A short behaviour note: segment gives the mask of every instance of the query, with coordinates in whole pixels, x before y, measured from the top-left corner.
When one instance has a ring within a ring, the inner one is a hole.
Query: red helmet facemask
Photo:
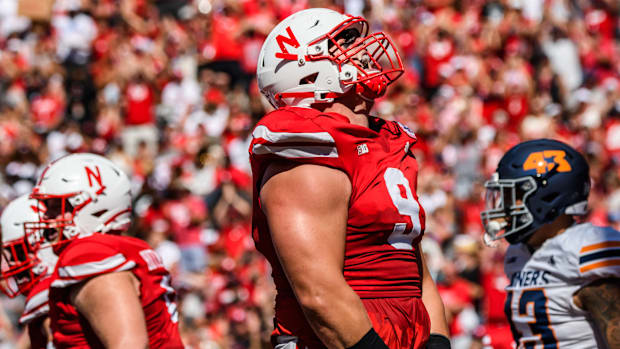
[[[24,228],[25,234],[23,238],[2,243],[2,250],[0,256],[0,289],[3,293],[12,298],[20,294],[26,294],[47,272],[47,266],[42,264],[36,253],[41,239],[41,230],[36,222],[24,223]]]
[[[77,212],[83,207],[91,201],[87,201],[77,207],[73,207],[68,200],[75,195],[74,193],[63,195],[47,195],[38,193],[35,191],[31,194],[31,198],[38,200],[43,209],[39,211],[39,219],[38,226],[41,230],[42,243],[52,245],[54,253],[59,254],[65,244],[77,237],[79,233],[74,223],[74,218]]]

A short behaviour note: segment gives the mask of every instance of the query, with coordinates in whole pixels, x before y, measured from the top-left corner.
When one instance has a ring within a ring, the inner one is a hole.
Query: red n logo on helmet
[[[281,52],[276,52],[275,57],[288,60],[296,60],[297,56],[293,54],[289,53],[285,45],[287,44],[294,48],[299,48],[300,45],[292,31],[290,27],[287,27],[286,30],[288,37],[283,35],[279,35],[275,38],[277,43],[280,48]]]
[[[97,194],[101,194],[105,189],[105,186],[103,186],[100,171],[98,166],[95,166],[96,172],[96,173],[91,169],[90,168],[85,166],[85,169],[89,184],[90,187],[93,187],[93,179],[95,180],[99,187]]]

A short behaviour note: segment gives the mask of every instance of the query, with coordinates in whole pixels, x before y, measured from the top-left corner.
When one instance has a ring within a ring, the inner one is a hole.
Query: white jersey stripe
[[[130,270],[134,268],[137,264],[133,261],[128,261],[121,266],[116,268],[114,267],[106,269],[102,269],[94,273],[81,275],[79,276],[85,276],[104,273],[110,273]],[[51,285],[51,287],[60,288],[66,287],[80,282],[84,281],[84,279],[56,279]]]
[[[49,289],[40,292],[30,298],[27,302],[25,306],[24,312],[26,313],[30,312],[34,309],[48,302],[48,299]]]
[[[41,307],[30,313],[25,313],[20,317],[19,322],[22,324],[26,324],[38,317],[45,315],[49,313],[49,304],[46,304]]]
[[[166,274],[162,279],[160,283],[160,287],[167,291],[163,296],[165,302],[167,307],[168,312],[171,317],[171,321],[174,323],[178,323],[178,314],[176,302],[174,300],[175,293],[174,289],[170,285],[170,276]]]
[[[303,133],[281,132],[273,132],[263,125],[258,125],[252,133],[254,139],[260,138],[272,143],[295,142],[324,143],[335,143],[333,137],[327,132],[313,132]]]
[[[72,277],[77,277],[89,275],[98,273],[107,270],[114,268],[124,263],[126,260],[122,253],[117,254],[99,261],[86,263],[72,266],[67,266],[59,268],[58,271],[59,276],[63,278]]]
[[[81,282],[85,280],[77,279],[66,279],[64,280],[58,279],[54,281],[53,281],[50,287],[58,288],[62,288],[76,284]]]
[[[272,154],[287,158],[338,158],[338,153],[336,146],[277,146],[261,144],[255,144],[252,149],[252,152],[257,155]]]

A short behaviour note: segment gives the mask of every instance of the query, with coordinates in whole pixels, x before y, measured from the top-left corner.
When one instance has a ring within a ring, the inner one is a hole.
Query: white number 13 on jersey
[[[404,175],[401,170],[394,168],[387,168],[384,174],[384,178],[387,189],[394,205],[401,215],[409,216],[413,224],[412,231],[405,232],[407,223],[396,223],[391,234],[388,238],[388,242],[395,248],[400,249],[413,249],[412,244],[413,240],[421,234],[421,225],[419,215],[420,207],[417,201],[414,197],[408,180]],[[401,194],[403,188],[406,198]]]

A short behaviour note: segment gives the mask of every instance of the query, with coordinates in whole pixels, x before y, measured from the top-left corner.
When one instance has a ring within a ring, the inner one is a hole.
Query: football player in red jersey
[[[434,283],[426,267],[419,245],[424,229],[425,217],[415,192],[418,166],[410,148],[416,141],[415,135],[403,124],[383,120],[369,115],[374,102],[403,72],[402,62],[390,39],[383,33],[369,34],[367,20],[326,9],[314,8],[295,13],[278,24],[268,36],[260,52],[257,75],[260,90],[277,109],[264,117],[253,130],[253,139],[249,149],[254,180],[253,235],[257,249],[270,261],[277,290],[272,346],[276,348],[448,348],[450,344],[443,306]]]
[[[39,220],[39,225],[55,232],[54,236],[48,237],[58,258],[51,280],[49,296],[51,326],[55,348],[183,348],[177,323],[178,315],[174,301],[175,293],[169,283],[169,273],[163,266],[160,258],[145,241],[131,237],[115,235],[125,230],[130,220],[131,199],[129,178],[113,163],[97,154],[79,153],[66,156],[49,164],[42,174],[31,196],[43,204],[44,208]],[[38,243],[39,248],[48,244]]]
[[[27,242],[27,239],[37,239],[40,232],[38,228],[39,206],[37,201],[28,198],[28,194],[19,197],[9,203],[4,209],[0,218],[2,248],[0,278],[0,290],[11,298],[21,294],[26,296],[26,301],[23,313],[18,321],[22,324],[26,325],[32,349],[45,349],[51,341],[51,335],[48,314],[49,309],[48,300],[48,292],[50,281],[50,276],[56,262],[56,257],[50,248],[39,249],[36,254]]]

